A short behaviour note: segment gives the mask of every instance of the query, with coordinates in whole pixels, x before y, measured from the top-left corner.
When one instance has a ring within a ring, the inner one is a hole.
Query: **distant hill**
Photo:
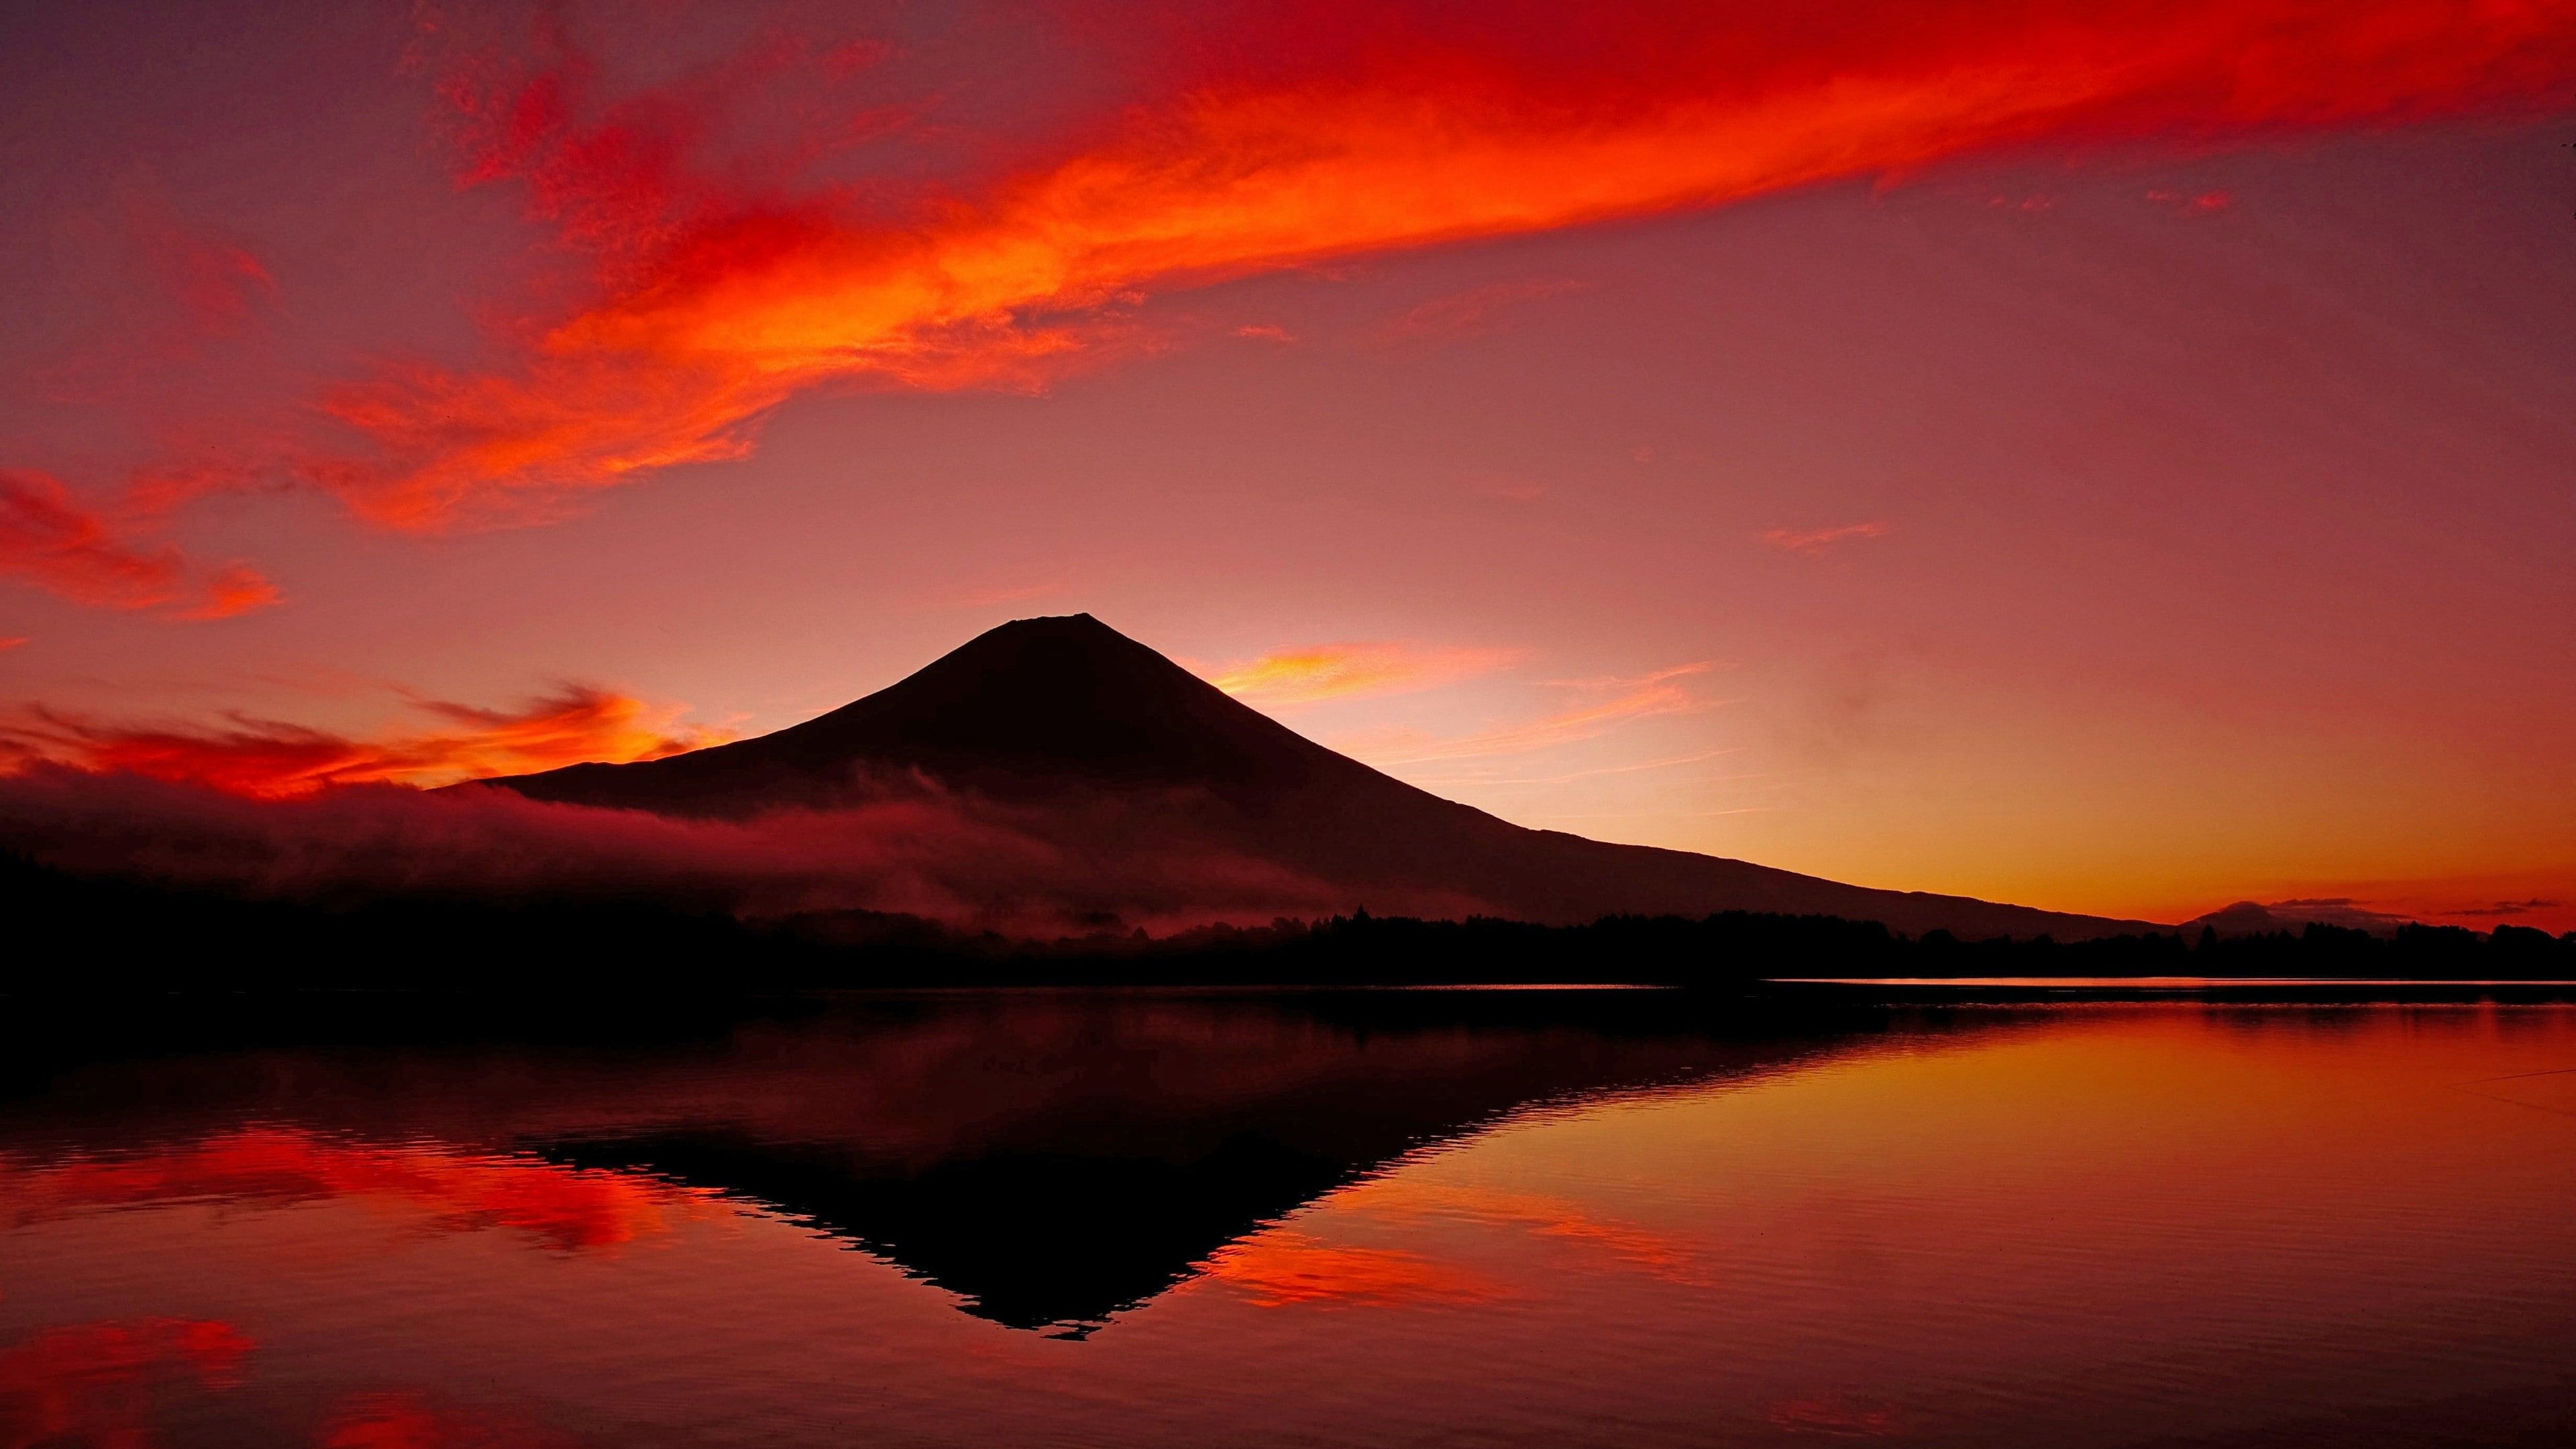
[[[2296,934],[2312,924],[2364,931],[2385,937],[2414,922],[2408,917],[2367,910],[2346,899],[2288,900],[2268,904],[2242,900],[2182,923],[2181,930],[2195,938],[2205,927],[2224,937],[2249,936],[2283,933]]]
[[[1963,897],[1869,889],[1730,859],[1529,829],[1424,791],[1307,740],[1086,614],[1015,621],[987,632],[896,684],[813,720],[764,736],[643,763],[583,765],[480,783],[544,800],[681,815],[741,818],[784,807],[824,807],[857,797],[873,781],[916,777],[1023,806],[1075,805],[1108,796],[1168,813],[1175,826],[1346,889],[1350,907],[1431,897],[1477,912],[1539,922],[1575,923],[1613,914],[1705,916],[1722,910],[1825,915],[1880,922],[1908,935],[1943,929],[1961,937],[2086,939],[2172,927],[2024,908]]]

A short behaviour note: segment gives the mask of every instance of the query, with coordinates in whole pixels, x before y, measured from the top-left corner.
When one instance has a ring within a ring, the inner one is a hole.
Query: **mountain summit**
[[[637,765],[587,764],[493,782],[541,799],[689,814],[739,816],[778,806],[823,804],[849,788],[860,773],[922,773],[952,786],[1025,799],[1071,788],[1205,790],[1244,807],[1310,790],[1370,786],[1422,793],[1303,738],[1087,614],[1014,620],[989,631],[892,686],[817,718],[772,734]]]
[[[1908,934],[1942,928],[1967,938],[2052,934],[2062,941],[2148,928],[2142,923],[2041,911],[1966,898],[1863,888],[1724,858],[1527,829],[1411,786],[1294,733],[1087,614],[1016,620],[985,633],[898,683],[837,710],[772,734],[644,763],[583,765],[487,782],[536,799],[691,816],[745,817],[780,808],[829,807],[889,778],[924,778],[950,789],[1036,807],[1109,799],[1168,814],[1175,827],[1347,890],[1350,906],[1427,899],[1461,902],[1482,913],[1566,924],[1618,913],[1699,915],[1733,909],[1875,919]]]

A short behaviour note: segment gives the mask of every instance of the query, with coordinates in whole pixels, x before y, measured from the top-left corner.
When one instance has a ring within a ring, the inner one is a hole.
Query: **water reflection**
[[[15,1149],[10,1213],[25,1222],[79,1208],[205,1200],[276,1206],[327,1198],[360,1199],[443,1230],[517,1229],[560,1251],[612,1248],[718,1199],[759,1206],[875,1255],[954,1295],[962,1311],[1011,1326],[1077,1337],[1200,1272],[1303,1297],[1465,1293],[1387,1255],[1311,1253],[1296,1267],[1288,1239],[1240,1250],[1244,1235],[1333,1190],[1535,1104],[1779,1069],[1837,1049],[1864,1018],[1847,1013],[1749,1035],[1675,995],[1623,992],[1185,998],[1074,993],[843,1002],[792,1020],[751,1020],[715,1038],[615,1040],[544,1049],[467,1042],[238,1054],[75,1068],[11,1125],[59,1136],[83,1114],[95,1120],[52,1151]],[[163,1138],[143,1151],[97,1147],[129,1133]]]
[[[1777,1017],[1634,993],[1615,998],[1017,996],[881,1000],[653,1029],[561,1025],[515,1039],[407,1026],[267,1022],[108,1056],[59,1049],[0,1101],[0,1449],[330,1446],[1099,1445],[1776,1445],[1872,1438],[1941,1446],[2561,1444],[2576,1438],[2576,1011],[2496,1008],[2251,1010],[2182,1005]]]

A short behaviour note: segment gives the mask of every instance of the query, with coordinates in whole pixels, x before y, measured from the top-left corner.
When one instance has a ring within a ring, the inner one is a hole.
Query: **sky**
[[[136,770],[263,796],[646,756],[783,727],[885,685],[1006,618],[1087,610],[1333,748],[1522,824],[1722,854],[1863,883],[2172,921],[2239,899],[2325,901],[2476,926],[2576,919],[2576,0],[2171,0],[2065,9],[2003,0],[1783,6],[1474,4],[207,4],[0,7],[0,601],[0,756]]]

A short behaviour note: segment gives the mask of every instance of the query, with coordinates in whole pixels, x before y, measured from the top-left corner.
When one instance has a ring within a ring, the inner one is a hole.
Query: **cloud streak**
[[[175,546],[146,547],[126,539],[102,516],[82,506],[59,480],[42,472],[0,469],[0,576],[79,604],[130,611],[146,611],[179,620],[212,620],[248,612],[276,602],[280,593],[269,580],[243,563],[230,563],[210,568],[193,565]]]
[[[1216,687],[1248,704],[1270,707],[1432,688],[1493,672],[1520,661],[1521,650],[1465,647],[1424,647],[1396,641],[1363,641],[1294,646],[1222,668],[1209,678]]]
[[[1557,686],[1592,693],[1589,701],[1519,724],[1447,739],[1404,738],[1385,742],[1381,748],[1355,742],[1350,748],[1376,766],[1391,769],[1416,764],[1516,756],[1591,739],[1632,721],[1655,716],[1694,712],[1710,707],[1679,681],[1712,669],[1712,661],[1696,661],[1636,677],[1556,681]]]
[[[1839,544],[1856,539],[1885,537],[1891,530],[1891,525],[1883,521],[1867,521],[1844,526],[1807,530],[1776,528],[1766,531],[1762,536],[1764,543],[1776,549],[1814,557],[1823,555]]]
[[[792,80],[832,92],[840,52],[776,43],[656,89],[615,96],[559,23],[516,57],[488,48],[445,58],[436,87],[454,122],[460,184],[518,187],[530,216],[555,230],[574,275],[509,330],[509,357],[488,368],[403,362],[325,390],[317,407],[339,430],[258,465],[330,491],[374,524],[419,532],[548,520],[590,493],[672,467],[744,457],[765,415],[821,386],[1029,386],[1118,351],[1126,315],[1156,293],[1339,258],[1706,207],[1836,178],[1897,173],[1983,148],[2165,137],[2201,144],[2250,134],[2552,104],[2576,63],[2576,4],[2546,0],[2461,7],[2416,0],[2199,0],[2072,11],[1956,0],[1927,7],[1859,6],[1795,22],[1683,5],[1641,5],[1575,38],[1549,6],[1483,6],[1472,25],[1430,11],[1309,4],[1175,42],[1168,67],[1114,115],[1056,131],[1078,141],[1019,153],[981,177],[861,184],[814,181],[817,158],[904,120],[845,99],[818,106],[800,135],[758,164],[717,153],[722,120]]]
[[[26,762],[47,761],[93,772],[125,772],[165,781],[189,782],[260,800],[310,795],[333,786],[376,784],[432,786],[592,761],[622,762],[667,756],[721,741],[716,733],[677,722],[681,710],[586,685],[568,685],[517,710],[494,710],[436,700],[418,701],[431,726],[368,740],[301,725],[236,716],[226,728],[153,727],[98,721],[40,708],[29,709],[18,724],[0,723],[0,744]]]

